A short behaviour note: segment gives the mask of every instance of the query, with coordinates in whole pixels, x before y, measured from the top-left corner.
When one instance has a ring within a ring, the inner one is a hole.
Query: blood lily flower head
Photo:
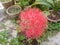
[[[43,13],[42,12],[42,11],[37,8],[29,8],[25,10],[21,12],[20,12],[19,16],[20,20],[19,26],[20,24],[20,30],[24,32],[24,34],[26,37],[27,38],[36,38],[40,36],[42,36],[42,35],[44,32],[47,24],[47,20]]]

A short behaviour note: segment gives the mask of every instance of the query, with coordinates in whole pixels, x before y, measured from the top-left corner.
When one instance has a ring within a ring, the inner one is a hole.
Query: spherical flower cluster
[[[19,25],[21,26],[19,27],[22,32],[24,32],[24,34],[26,37],[27,38],[38,38],[36,37],[42,36],[43,32],[44,33],[47,23],[47,19],[46,18],[42,12],[43,11],[38,10],[40,9],[34,8],[29,8],[25,10],[21,12],[20,12],[19,16],[20,20]]]

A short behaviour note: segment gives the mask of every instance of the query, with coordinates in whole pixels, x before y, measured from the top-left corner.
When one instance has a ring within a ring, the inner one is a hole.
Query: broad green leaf
[[[22,41],[26,38],[24,36],[20,35],[19,34],[18,38],[21,42]]]

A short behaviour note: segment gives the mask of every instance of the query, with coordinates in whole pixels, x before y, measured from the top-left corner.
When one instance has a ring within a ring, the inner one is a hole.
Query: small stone
[[[5,23],[5,24],[7,27],[12,29],[16,29],[16,28],[15,24],[10,21],[12,20],[7,20]]]
[[[50,41],[45,41],[40,44],[43,45],[60,45],[60,32],[57,33],[57,34],[52,37],[48,37],[48,40]]]
[[[0,45],[2,45],[1,43]]]
[[[13,30],[12,34],[11,32],[12,37],[17,37],[17,31],[15,30]]]

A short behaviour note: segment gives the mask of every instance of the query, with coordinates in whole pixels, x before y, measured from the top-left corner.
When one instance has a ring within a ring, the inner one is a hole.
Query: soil
[[[49,16],[48,14],[48,20],[51,19],[49,20],[60,21],[60,12],[58,11],[55,15],[52,11],[50,14]]]
[[[50,15],[47,17],[53,20],[57,20],[60,19],[60,16],[58,15],[57,14],[55,18]]]
[[[57,13],[60,15],[60,9]]]

